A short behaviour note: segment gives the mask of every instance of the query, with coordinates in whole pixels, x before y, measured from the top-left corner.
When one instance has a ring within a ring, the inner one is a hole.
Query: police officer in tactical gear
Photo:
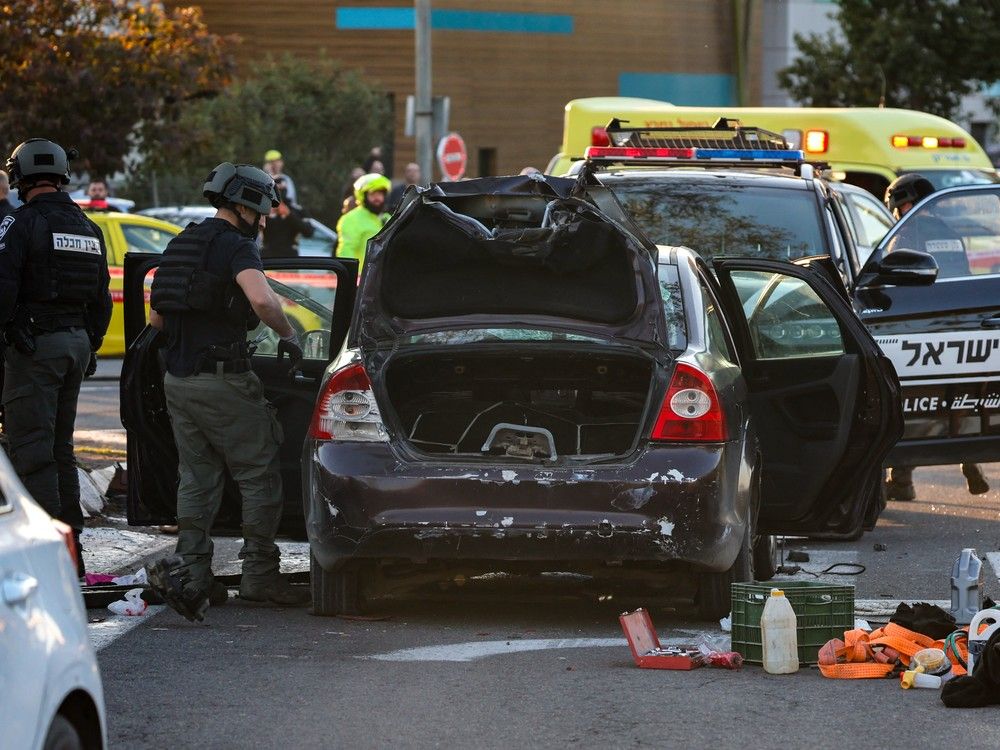
[[[306,605],[310,595],[292,588],[279,575],[279,550],[274,541],[280,519],[283,497],[278,455],[282,434],[274,409],[264,397],[261,382],[251,370],[246,333],[262,321],[280,336],[276,352],[296,363],[303,357],[298,339],[265,277],[256,238],[270,211],[278,202],[273,178],[257,167],[221,163],[207,178],[203,193],[217,210],[215,217],[190,225],[168,244],[152,285],[150,324],[166,333],[165,397],[179,456],[178,539],[175,555],[150,567],[150,582],[179,613],[192,620],[201,620],[209,605],[224,604],[229,592],[211,576],[212,545],[210,531],[223,497],[226,468],[239,487],[243,505],[243,572],[239,595],[242,600],[280,605]]]
[[[929,214],[915,217],[893,240],[889,250],[906,247],[930,252],[938,263],[942,277],[968,276],[970,272],[963,244],[959,235],[942,221]],[[884,198],[887,207],[897,221],[909,212],[915,204],[935,192],[933,184],[926,178],[914,173],[899,176],[887,187]],[[912,479],[913,467],[905,466],[889,467],[886,485],[887,499],[895,501],[912,501],[917,499]],[[966,481],[969,493],[975,495],[984,494],[989,491],[989,485],[980,467],[972,462],[961,463],[961,469]],[[935,241],[939,244],[933,250],[928,241]]]
[[[96,357],[112,315],[106,247],[100,230],[61,188],[69,182],[69,157],[62,147],[48,140],[33,137],[15,148],[5,167],[24,204],[0,221],[0,322],[7,345],[2,399],[12,464],[29,492],[49,513],[70,525],[78,542],[83,523],[78,474],[73,451],[73,433],[81,381],[96,371]],[[83,575],[82,555],[78,555],[78,574]]]

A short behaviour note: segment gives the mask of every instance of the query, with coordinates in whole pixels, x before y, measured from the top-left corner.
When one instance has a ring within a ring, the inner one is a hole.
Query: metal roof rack
[[[618,147],[651,148],[694,148],[778,151],[788,151],[793,149],[782,135],[757,127],[744,127],[738,119],[720,118],[710,127],[626,127],[628,121],[613,118],[606,129],[611,145]]]

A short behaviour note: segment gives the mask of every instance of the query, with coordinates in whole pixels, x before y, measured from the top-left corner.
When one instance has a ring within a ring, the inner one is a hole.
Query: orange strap
[[[834,638],[821,648],[819,654],[819,669],[825,677],[835,679],[853,679],[884,678],[891,674],[894,668],[893,664],[877,663],[869,634],[865,630],[857,629],[845,632],[844,642]]]

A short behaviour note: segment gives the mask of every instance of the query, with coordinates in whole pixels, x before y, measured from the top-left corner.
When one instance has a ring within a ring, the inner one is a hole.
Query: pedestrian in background
[[[363,265],[367,241],[380,231],[388,217],[385,212],[388,193],[391,188],[391,182],[385,176],[375,173],[369,173],[358,178],[354,184],[355,208],[341,216],[336,228],[338,236],[337,257],[353,258],[359,260],[359,270]]]
[[[11,462],[31,496],[53,516],[70,525],[77,543],[77,571],[81,578],[85,573],[79,539],[83,525],[78,472],[74,455],[73,438],[81,382],[96,372],[96,356],[111,319],[112,305],[104,235],[62,188],[69,182],[69,155],[59,144],[35,137],[15,147],[5,167],[24,204],[0,222],[0,321],[7,344],[2,398]]]
[[[225,162],[216,167],[205,182],[203,193],[217,210],[214,217],[187,228],[168,243],[151,290],[150,325],[166,333],[164,390],[179,461],[177,558],[166,558],[149,567],[150,582],[169,604],[186,618],[200,621],[209,605],[225,604],[229,592],[213,578],[211,528],[222,502],[227,469],[239,488],[243,506],[243,566],[239,598],[258,603],[295,606],[309,604],[309,594],[293,589],[279,574],[280,553],[275,541],[284,502],[279,457],[282,431],[274,409],[264,396],[261,381],[251,370],[246,334],[259,319],[278,335],[277,359],[286,354],[295,365],[303,358],[298,338],[265,276],[256,238],[271,209],[279,203],[272,177],[256,167]]]
[[[931,182],[918,174],[910,173],[897,178],[887,187],[884,199],[887,207],[897,221],[907,214],[914,205],[933,193],[935,189]],[[912,477],[914,466],[895,466],[889,467],[886,483],[886,498],[895,501],[914,501],[916,497]],[[986,494],[989,490],[989,485],[979,465],[971,462],[961,463],[961,470],[966,480],[968,492],[974,495]],[[960,272],[948,275],[969,275],[964,249],[959,252],[931,252],[941,268],[961,266]],[[946,225],[932,217],[914,216],[915,220],[924,219],[925,225],[909,232],[915,236],[910,241],[911,245],[916,240],[924,241],[937,231],[951,232]],[[894,246],[908,247],[907,240],[901,231]],[[941,226],[940,230],[930,228],[931,221]],[[951,233],[953,237],[961,242],[957,235]],[[951,256],[960,256],[956,262]]]
[[[354,184],[358,179],[367,173],[361,166],[357,166],[351,169],[349,181],[344,185],[342,207],[341,213],[345,214],[352,210],[357,205],[354,194]]]
[[[86,207],[89,211],[107,211],[111,210],[108,201],[109,194],[108,183],[103,179],[93,179],[89,184],[86,192],[89,202]]]
[[[303,208],[288,198],[285,177],[280,177],[275,180],[275,186],[279,202],[277,206],[272,208],[262,233],[263,238],[261,252],[262,258],[298,257],[298,240],[300,236],[312,237],[314,233],[313,225],[308,221],[308,216]]]
[[[263,170],[275,180],[279,177],[283,177],[285,182],[288,199],[294,202],[297,200],[297,194],[294,182],[290,176],[284,170],[284,160],[281,152],[275,149],[271,149],[265,153],[264,158]]]
[[[0,221],[14,211],[14,207],[9,200],[9,189],[10,191],[9,178],[7,172],[0,170]]]
[[[404,170],[404,181],[393,187],[389,195],[387,205],[389,213],[395,212],[404,193],[408,187],[422,184],[422,178],[420,166],[419,164],[412,162],[407,164]]]

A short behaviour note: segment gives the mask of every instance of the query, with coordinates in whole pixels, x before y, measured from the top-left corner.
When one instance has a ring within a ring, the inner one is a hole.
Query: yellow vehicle
[[[721,117],[734,118],[749,126],[754,126],[782,134],[793,148],[803,150],[808,159],[830,164],[832,178],[865,188],[881,199],[889,182],[903,173],[918,172],[927,177],[937,189],[965,184],[993,183],[1000,181],[986,153],[966,131],[952,122],[930,114],[904,109],[866,108],[684,107],[649,99],[617,97],[572,99],[565,107],[563,140],[560,152],[548,163],[547,174],[566,175],[573,161],[583,157],[588,147],[609,145],[604,127],[615,117],[640,127],[695,127],[712,125]]]
[[[162,253],[169,241],[181,231],[181,227],[162,220],[136,214],[113,212],[95,212],[86,213],[100,228],[104,234],[107,250],[113,308],[111,322],[102,346],[98,353],[99,356],[117,357],[124,356],[125,350],[123,311],[123,268],[125,252],[132,251]]]
[[[131,251],[150,253],[162,253],[171,239],[183,230],[177,225],[145,215],[113,212],[87,212],[88,217],[98,225],[104,234],[107,248],[113,309],[111,322],[98,356],[106,357],[122,357],[125,352],[123,301],[123,270],[125,253]],[[309,291],[312,296],[322,301],[329,297],[331,308],[335,281],[322,274],[267,272],[272,284],[286,284],[296,289]],[[324,328],[323,321],[312,311],[291,300],[295,295],[290,292],[280,298],[291,323],[299,334]],[[150,276],[147,280],[146,305],[148,314]]]

